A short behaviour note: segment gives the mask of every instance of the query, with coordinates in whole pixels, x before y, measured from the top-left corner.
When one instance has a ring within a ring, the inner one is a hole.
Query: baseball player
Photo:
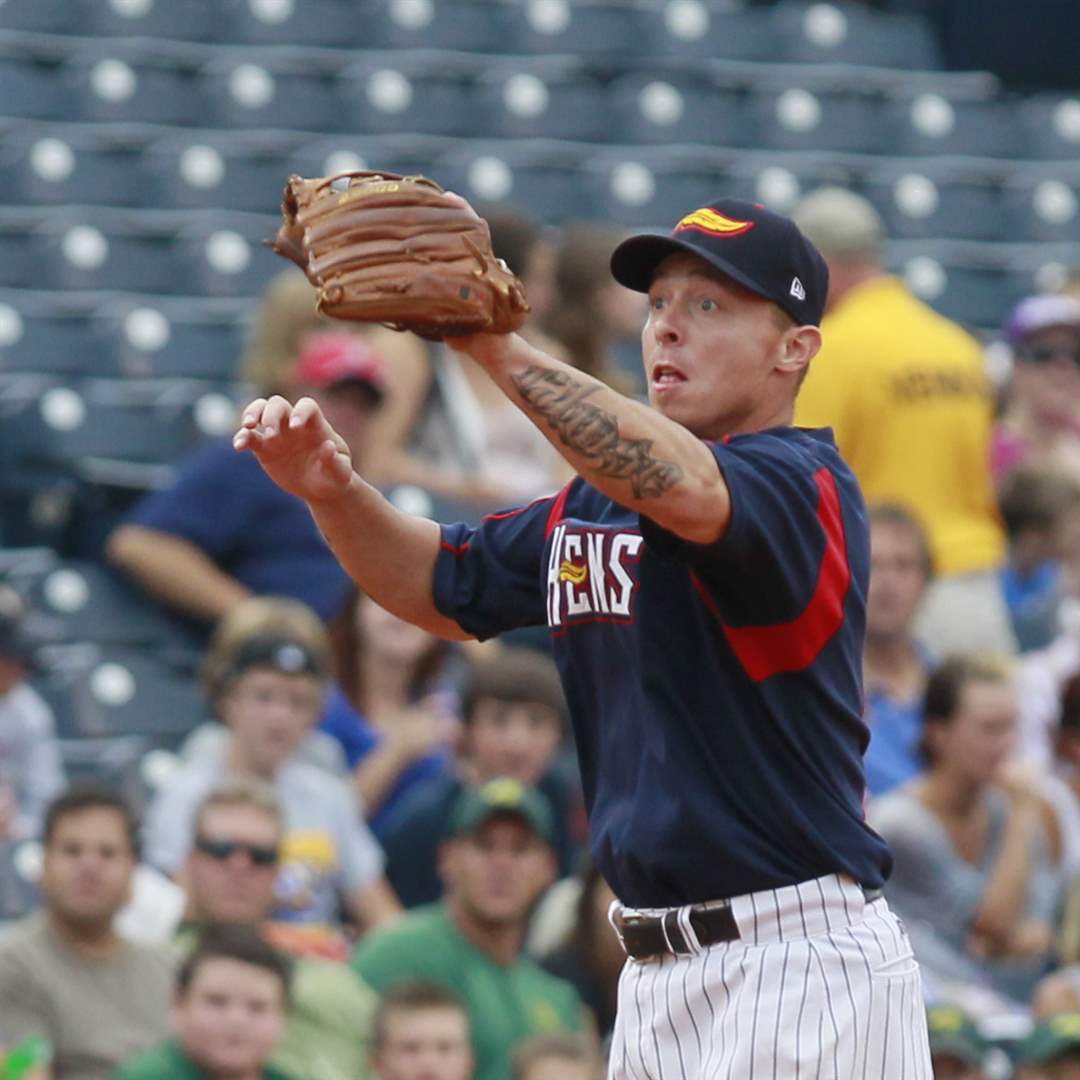
[[[906,935],[879,892],[891,866],[886,844],[864,823],[860,671],[869,558],[866,513],[856,482],[826,431],[791,427],[796,392],[818,347],[828,274],[822,258],[791,221],[755,204],[725,198],[685,215],[669,234],[632,236],[613,252],[614,278],[650,298],[642,345],[650,405],[631,400],[507,333],[452,339],[545,434],[578,474],[559,494],[486,519],[476,528],[405,516],[353,471],[346,446],[310,400],[258,399],[246,408],[234,446],[252,450],[280,486],[305,500],[336,553],[364,590],[400,616],[450,638],[487,638],[518,626],[547,624],[572,713],[596,860],[617,898],[610,917],[629,957],[621,979],[609,1074],[618,1080],[721,1078],[929,1078],[931,1074],[920,978]]]

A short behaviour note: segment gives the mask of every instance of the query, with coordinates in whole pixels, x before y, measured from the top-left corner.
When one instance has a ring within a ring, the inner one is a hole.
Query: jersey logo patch
[[[643,542],[641,533],[579,528],[559,523],[552,531],[547,571],[547,605],[548,623],[551,628],[593,622],[631,622],[634,617],[634,599],[638,586],[636,567]]]
[[[708,207],[695,210],[681,219],[675,227],[675,233],[690,229],[714,236],[726,238],[744,234],[755,226],[755,222],[731,218]]]

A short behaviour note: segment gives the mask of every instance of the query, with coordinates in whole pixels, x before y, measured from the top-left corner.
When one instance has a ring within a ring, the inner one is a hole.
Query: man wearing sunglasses
[[[293,925],[267,921],[274,906],[283,831],[281,813],[273,788],[249,776],[236,776],[211,792],[202,802],[195,816],[193,841],[181,874],[187,891],[186,921],[176,936],[176,946],[185,953],[194,945],[199,928],[205,924],[257,925],[268,940],[295,960],[285,1032],[271,1062],[285,1074],[319,1080],[335,1080],[339,1077],[362,1078],[367,1075],[368,1042],[377,997],[346,965],[312,954],[305,935]]]

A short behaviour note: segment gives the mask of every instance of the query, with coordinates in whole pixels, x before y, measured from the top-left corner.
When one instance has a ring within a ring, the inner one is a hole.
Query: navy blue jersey
[[[437,608],[480,639],[523,625],[548,624],[575,728],[594,857],[621,902],[634,907],[667,907],[742,894],[844,871],[869,889],[881,886],[892,864],[886,844],[865,824],[861,668],[869,562],[868,524],[858,484],[836,449],[830,432],[784,427],[711,444],[731,494],[731,519],[722,539],[708,546],[686,542],[577,479],[556,496],[483,520],[478,527],[444,526],[434,585]]]

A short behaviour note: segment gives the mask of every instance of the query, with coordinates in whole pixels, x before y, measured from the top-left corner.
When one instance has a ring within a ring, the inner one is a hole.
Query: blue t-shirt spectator
[[[337,614],[349,593],[350,581],[321,535],[304,503],[275,486],[253,455],[236,453],[228,439],[211,441],[179,464],[174,484],[139,501],[127,522],[175,535],[200,548],[226,572],[256,594],[293,597],[308,604],[326,621]]]
[[[879,689],[868,691],[866,698],[866,716],[870,729],[870,742],[864,757],[867,787],[871,796],[878,797],[905,783],[921,770],[922,764],[919,759],[918,745],[922,729],[922,693],[904,701],[897,701]]]
[[[1020,574],[1012,565],[1005,565],[1000,571],[1000,579],[1011,623],[1020,651],[1025,652],[1043,648],[1050,644],[1059,632],[1058,609],[1061,599],[1059,563],[1048,560],[1037,565],[1028,574]]]
[[[349,703],[341,689],[335,685],[329,695],[319,727],[339,742],[344,752],[350,771],[379,744],[383,737],[371,723]],[[378,807],[366,813],[366,820],[373,833],[381,839],[387,822],[407,794],[450,771],[450,754],[444,749],[419,758],[401,772]]]

